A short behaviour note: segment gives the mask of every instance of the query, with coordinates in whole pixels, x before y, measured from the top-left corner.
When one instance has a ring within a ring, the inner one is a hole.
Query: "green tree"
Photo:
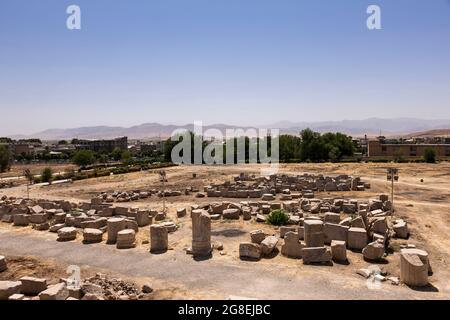
[[[94,153],[90,150],[80,150],[76,152],[73,157],[72,160],[75,164],[81,167],[85,167],[94,163],[95,163],[95,158]]]
[[[117,147],[116,147],[111,154],[111,157],[116,161],[118,161],[122,159],[122,156],[123,150]]]
[[[105,168],[107,166],[109,159],[108,155],[104,153],[100,154],[99,158],[99,162],[104,164]]]
[[[128,165],[132,163],[132,156],[131,152],[127,150],[127,151],[122,152],[121,156],[121,160],[123,164]]]
[[[49,167],[45,167],[47,168],[44,168],[41,174],[41,178],[42,182],[46,182],[51,183],[53,178],[53,172],[51,168]]]
[[[431,148],[426,148],[424,151],[424,159],[426,163],[435,163],[436,161],[436,153],[435,149]]]
[[[11,162],[11,155],[9,150],[6,146],[0,145],[0,172],[4,172],[10,168]]]

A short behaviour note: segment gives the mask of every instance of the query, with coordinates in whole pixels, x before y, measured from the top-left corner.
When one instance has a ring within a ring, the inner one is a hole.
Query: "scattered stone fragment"
[[[76,228],[72,227],[65,227],[63,228],[62,228],[57,231],[58,233],[58,241],[70,241],[75,240],[77,235],[77,231]]]
[[[25,299],[25,295],[23,294],[15,294],[11,295],[8,299],[8,300],[13,301],[23,300]]]
[[[398,221],[393,225],[393,229],[397,238],[403,239],[407,239],[409,235],[409,232],[408,227],[406,222],[402,220],[399,221]]]
[[[153,288],[149,285],[148,284],[144,284],[142,287],[142,292],[148,294],[153,292]]]
[[[87,228],[83,230],[83,241],[86,243],[97,243],[102,242],[103,233],[102,231],[98,229]]]
[[[261,247],[259,244],[251,243],[241,243],[239,246],[239,252],[240,258],[248,259],[252,259],[259,260],[261,257]]]
[[[357,274],[362,276],[367,279],[371,276],[372,272],[368,269],[362,268],[356,271]]]
[[[264,222],[266,221],[266,217],[264,215],[258,214],[257,214],[256,218],[256,222]]]
[[[7,300],[11,295],[20,293],[22,285],[20,281],[0,281],[0,300]]]
[[[317,263],[326,263],[331,261],[332,255],[331,257],[331,252],[325,247],[306,247],[302,249],[302,256],[303,262],[304,264]]]
[[[270,255],[274,250],[278,242],[278,238],[274,236],[267,236],[261,243],[261,251],[262,255]]]
[[[238,220],[240,216],[240,210],[238,209],[226,209],[228,210],[224,210],[222,215],[224,219],[233,219]]]
[[[39,299],[42,300],[65,300],[69,297],[69,293],[68,291],[65,283],[59,283],[54,285],[50,286],[44,291],[39,294]]]
[[[347,253],[346,242],[344,241],[336,240],[332,240],[331,245],[331,251],[332,259],[335,261],[342,262],[347,261]]]
[[[31,277],[22,277],[20,280],[22,285],[21,292],[22,293],[28,296],[35,296],[39,294],[41,292],[47,289],[47,283],[46,279],[43,279]]]
[[[384,243],[382,241],[378,240],[368,244],[362,251],[363,255],[365,259],[370,260],[376,261],[382,259],[384,255],[385,251]]]
[[[185,208],[181,208],[177,209],[177,217],[180,218],[185,217],[187,213],[187,209]]]
[[[291,258],[298,259],[302,258],[302,250],[305,246],[300,242],[299,235],[297,232],[294,232],[290,231],[292,232],[287,232],[284,237],[284,244],[282,245],[281,252],[284,256]]]
[[[268,236],[261,230],[256,230],[251,232],[250,231],[251,241],[251,242],[257,244],[261,244],[261,242]]]

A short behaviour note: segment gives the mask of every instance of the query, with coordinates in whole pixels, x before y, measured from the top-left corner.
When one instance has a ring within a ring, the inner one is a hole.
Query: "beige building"
[[[427,148],[431,148],[435,150],[437,158],[450,158],[450,144],[419,144],[397,143],[385,143],[379,140],[371,140],[368,144],[368,157],[373,158],[393,158],[397,157],[410,158],[420,158],[424,156],[424,153]]]

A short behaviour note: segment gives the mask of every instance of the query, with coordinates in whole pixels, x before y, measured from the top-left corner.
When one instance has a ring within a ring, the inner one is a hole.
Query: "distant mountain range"
[[[268,125],[251,127],[244,127],[222,124],[204,126],[202,130],[207,130],[213,128],[221,130],[223,132],[227,129],[241,128],[245,130],[252,128],[275,128],[280,129],[280,133],[297,134],[302,130],[306,128],[310,128],[315,131],[322,132],[342,132],[357,137],[366,135],[371,136],[385,135],[383,136],[404,136],[413,132],[422,132],[432,130],[441,130],[450,129],[450,120],[427,120],[412,118],[396,118],[392,119],[372,118],[361,120],[326,121],[318,122],[300,122],[282,121]],[[56,140],[77,138],[82,139],[108,139],[122,136],[126,136],[130,139],[168,138],[176,129],[182,129],[193,130],[193,124],[183,125],[167,125],[156,123],[145,123],[145,124],[129,127],[97,126],[66,129],[50,129],[30,135],[20,135],[10,136],[14,139],[33,138],[38,138],[44,140]]]

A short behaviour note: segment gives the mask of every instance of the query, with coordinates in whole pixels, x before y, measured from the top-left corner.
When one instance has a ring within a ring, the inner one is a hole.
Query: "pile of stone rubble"
[[[148,294],[153,292],[152,286],[144,285],[141,290],[133,283],[125,281],[121,279],[111,278],[103,274],[96,274],[95,276],[84,279],[81,283],[77,283],[71,279],[60,279],[59,283],[51,285],[47,284],[47,279],[25,276],[16,281],[0,281],[0,300],[137,300],[146,299]],[[6,271],[7,267],[5,257],[0,256],[0,272]]]
[[[118,191],[110,192],[103,192],[99,194],[97,198],[106,203],[111,203],[116,202],[120,203],[127,202],[138,201],[143,199],[147,199],[153,196],[162,197],[174,197],[184,195],[188,195],[192,192],[198,192],[199,190],[193,187],[188,187],[181,191],[177,190],[171,190],[167,189],[159,191],[155,189],[147,190]]]
[[[301,197],[308,198],[314,197],[314,192],[357,191],[363,191],[370,188],[370,184],[364,181],[359,177],[353,177],[346,175],[341,175],[333,177],[329,176],[308,174],[298,175],[287,175],[283,174],[266,177],[260,177],[250,176],[242,172],[239,176],[235,177],[233,182],[227,181],[223,183],[206,186],[203,188],[208,197],[241,198],[264,198],[265,195],[273,195],[282,194],[282,200],[286,200],[297,199]]]

